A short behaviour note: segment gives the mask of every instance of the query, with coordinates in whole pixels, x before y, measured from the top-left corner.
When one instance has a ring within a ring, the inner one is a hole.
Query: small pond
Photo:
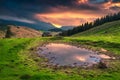
[[[92,66],[94,64],[98,64],[96,63],[100,62],[101,59],[110,59],[110,57],[104,54],[99,54],[96,52],[94,52],[90,50],[88,50],[84,48],[81,48],[76,46],[60,43],[51,43],[44,45],[38,48],[38,52],[37,52],[39,55],[44,57],[48,59],[50,61],[48,62],[54,65],[58,65],[63,66],[67,65],[72,66]]]

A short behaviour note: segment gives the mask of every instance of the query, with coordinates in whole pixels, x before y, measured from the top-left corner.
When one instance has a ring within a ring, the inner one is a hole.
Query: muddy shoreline
[[[83,45],[79,43],[79,44],[75,42],[64,42],[58,41],[60,42],[53,41],[55,42],[51,41],[53,42],[47,41],[49,42],[45,42],[36,47],[37,51],[38,49],[38,47],[44,46],[48,44],[53,43],[63,44],[75,46],[79,48],[81,48],[89,50],[94,52],[98,54],[105,54],[111,57],[115,57],[116,59],[120,60],[120,55],[114,54],[114,53],[107,50],[103,48],[96,48],[92,46],[88,45]],[[102,51],[102,49],[106,50],[107,51]]]
[[[120,58],[116,55],[114,55],[108,51],[104,51],[92,49],[91,47],[84,45],[79,45],[74,43],[70,43],[69,41],[69,43],[63,42],[48,42],[46,43],[45,43],[37,47],[37,51],[38,51],[40,46],[41,47],[48,45],[46,44],[55,43],[62,44],[76,46],[78,48],[86,49],[94,52],[95,53],[99,54],[97,55],[102,54],[106,54],[111,57],[113,58],[107,59],[102,59],[100,62],[105,63],[105,65],[114,60],[116,60]],[[76,65],[76,63],[73,64],[75,65],[64,65],[64,66],[57,64],[52,64],[50,63],[50,59],[47,58],[40,55],[38,56],[42,58],[45,60],[42,64],[46,65],[46,67],[53,67],[54,69],[54,67],[58,68],[63,67],[69,67],[73,68],[74,67],[79,67],[86,68],[89,66],[80,66]],[[88,67],[91,68],[89,67],[94,67],[98,66],[99,63],[97,64],[95,64],[91,66]],[[37,52],[37,54],[38,54],[38,53]],[[111,56],[111,54],[112,54],[112,55]],[[54,58],[54,57],[53,56],[53,58]]]

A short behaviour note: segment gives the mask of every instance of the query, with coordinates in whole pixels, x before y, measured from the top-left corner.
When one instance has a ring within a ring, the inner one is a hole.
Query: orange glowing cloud
[[[90,14],[91,15],[87,14],[78,12],[64,12],[62,13],[56,13],[42,14],[36,14],[35,17],[36,18],[39,20],[51,23],[56,26],[58,27],[63,26],[77,26],[86,22],[90,22],[94,20],[99,17],[99,15],[93,14],[94,15]]]
[[[118,3],[113,3],[112,0],[107,1],[109,2],[103,4],[103,7],[106,9],[110,9],[112,7],[116,7],[114,6],[119,7],[120,7],[120,2]]]
[[[78,3],[87,3],[89,1],[87,0],[78,0]]]
[[[62,6],[50,7],[49,10],[51,12],[45,13],[38,13],[34,15],[34,18],[38,20],[46,22],[51,23],[55,26],[57,27],[66,26],[77,26],[85,23],[86,22],[91,22],[97,18],[103,17],[104,16],[108,14],[115,13],[120,11],[120,8],[119,11],[117,11],[113,9],[110,8],[113,7],[120,7],[120,2],[112,2],[112,0],[110,0],[107,2],[102,3],[98,4],[89,3],[91,2],[88,0],[77,0],[77,2],[75,2],[75,5],[71,7],[69,6],[70,7],[66,6]]]

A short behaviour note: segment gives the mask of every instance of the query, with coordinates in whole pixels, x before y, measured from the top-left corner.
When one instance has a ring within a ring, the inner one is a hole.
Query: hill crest
[[[36,37],[40,37],[42,34],[42,32],[26,27],[22,26],[6,25],[0,25],[0,38],[27,38]]]

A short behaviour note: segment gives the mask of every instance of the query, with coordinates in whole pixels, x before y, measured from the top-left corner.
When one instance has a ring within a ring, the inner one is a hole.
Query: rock
[[[50,54],[51,54],[51,52],[47,53]]]
[[[78,63],[74,63],[72,64],[76,66],[77,64]]]
[[[107,52],[107,50],[103,48],[101,48],[102,53],[103,52]]]
[[[42,48],[38,48],[38,50],[43,51],[43,49]]]
[[[114,57],[110,58],[113,59],[117,59]]]
[[[101,60],[98,65],[98,66],[100,69],[104,69],[108,68],[108,63],[102,60]]]
[[[66,70],[65,71],[66,74],[71,74],[73,72]]]
[[[33,49],[35,48],[30,48],[31,51],[35,50]]]
[[[90,58],[96,58],[96,56],[92,56],[91,54]]]

